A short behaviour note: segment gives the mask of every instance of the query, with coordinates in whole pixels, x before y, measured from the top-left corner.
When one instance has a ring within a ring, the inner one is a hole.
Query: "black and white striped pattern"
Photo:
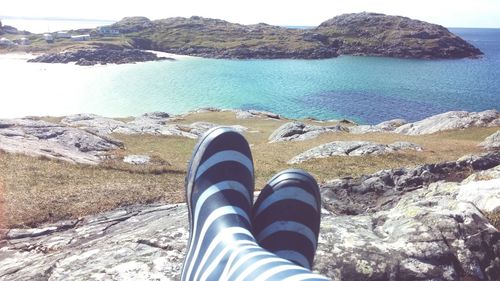
[[[251,231],[251,213],[253,198],[254,175],[252,158],[248,144],[243,136],[229,128],[221,127],[211,130],[203,136],[195,148],[188,170],[186,181],[186,190],[190,224],[190,236],[186,258],[183,266],[181,280],[328,280],[277,256],[261,248],[257,243]]]
[[[278,256],[293,262],[308,269],[312,268],[319,232],[321,211],[319,187],[313,177],[305,171],[296,169],[289,169],[279,173],[270,180],[260,194],[254,206],[252,219],[253,231],[259,245]]]

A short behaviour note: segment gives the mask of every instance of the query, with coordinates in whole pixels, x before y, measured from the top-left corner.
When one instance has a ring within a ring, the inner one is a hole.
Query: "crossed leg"
[[[188,244],[188,250],[182,271],[181,280],[330,280],[327,278],[313,273],[309,270],[312,260],[306,252],[294,251],[305,257],[306,263],[295,254],[293,249],[277,249],[274,253],[261,247],[255,238],[253,232],[252,213],[254,181],[253,161],[248,144],[243,136],[229,128],[220,127],[211,130],[202,137],[196,146],[189,166],[186,181],[186,191],[190,225],[190,238]],[[287,228],[280,231],[275,229],[264,234],[258,234],[264,240],[278,234],[302,234],[301,228]],[[317,234],[313,226],[312,234],[305,238],[312,244],[304,249],[316,247]],[[290,261],[279,256],[290,257]],[[319,220],[317,228],[319,232]]]

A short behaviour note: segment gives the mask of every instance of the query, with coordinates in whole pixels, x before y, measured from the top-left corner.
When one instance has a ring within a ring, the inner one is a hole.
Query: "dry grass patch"
[[[183,180],[184,175],[180,173],[168,173],[156,174],[131,172],[96,166],[73,165],[63,162],[44,160],[21,155],[0,154],[0,170],[4,177],[6,219],[8,227],[33,227],[43,222],[53,222],[63,219],[71,219],[112,209],[120,206],[138,203],[148,203],[158,201],[172,203],[184,201]]]
[[[484,214],[486,217],[495,228],[500,231],[500,212],[488,212]]]

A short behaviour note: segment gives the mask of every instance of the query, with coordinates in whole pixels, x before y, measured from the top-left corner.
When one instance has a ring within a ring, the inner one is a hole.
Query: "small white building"
[[[6,38],[0,38],[0,45],[7,46],[11,46],[15,44],[14,42]]]
[[[90,40],[90,36],[89,34],[85,34],[83,35],[75,35],[71,36],[71,39],[74,41],[85,41]]]
[[[56,34],[56,38],[72,38],[71,34],[65,31],[58,31]]]
[[[50,34],[44,34],[43,36],[44,40],[48,43],[53,43],[54,41],[54,39],[52,35]]]

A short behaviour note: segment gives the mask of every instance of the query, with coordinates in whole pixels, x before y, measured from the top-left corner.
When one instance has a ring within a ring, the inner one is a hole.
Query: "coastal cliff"
[[[238,59],[261,58],[289,58],[310,59],[329,58],[344,54],[352,55],[431,59],[476,57],[482,54],[481,51],[442,26],[404,17],[372,13],[357,13],[340,15],[324,22],[314,29],[296,29],[270,25],[262,23],[251,25],[242,25],[221,20],[198,17],[184,18],[179,17],[152,21],[143,17],[126,18],[110,26],[130,39],[130,43],[137,48],[161,51],[179,54],[215,58],[234,58]]]

